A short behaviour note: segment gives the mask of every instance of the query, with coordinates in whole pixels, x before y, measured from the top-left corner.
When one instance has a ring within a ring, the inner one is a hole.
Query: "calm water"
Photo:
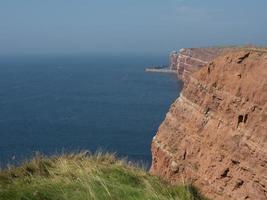
[[[166,64],[167,58],[163,56],[112,56],[26,56],[22,57],[0,57],[0,161],[2,166],[9,162],[15,162],[27,158],[37,151],[50,155],[59,152],[85,149],[92,151],[100,148],[106,151],[114,151],[123,156],[127,156],[131,159],[145,161],[149,163],[151,159],[150,146],[152,138],[164,117],[170,105],[176,98],[181,88],[181,83],[177,82],[175,75],[145,73],[144,68],[152,64]]]

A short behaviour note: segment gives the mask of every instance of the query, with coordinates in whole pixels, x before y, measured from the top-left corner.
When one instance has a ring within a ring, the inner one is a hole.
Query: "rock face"
[[[189,77],[193,72],[197,71],[206,64],[224,52],[228,51],[228,48],[189,48],[185,49],[181,49],[179,52],[173,51],[170,55],[170,66],[171,70],[177,70],[177,74],[179,78],[183,80],[185,83],[188,79],[189,81]]]
[[[237,50],[220,56],[189,77],[180,96],[171,107],[152,142],[152,152],[153,158],[150,173],[160,176],[173,183],[191,182],[198,187],[204,195],[211,199],[220,200],[232,199],[237,200],[267,200],[267,194],[267,53],[263,51],[245,50]]]

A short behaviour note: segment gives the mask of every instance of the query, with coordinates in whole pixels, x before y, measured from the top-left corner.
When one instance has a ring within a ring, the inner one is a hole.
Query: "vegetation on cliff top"
[[[132,164],[127,163],[125,160],[119,160],[112,154],[108,154],[98,153],[94,155],[86,153],[78,153],[58,156],[47,158],[39,155],[30,161],[26,162],[19,167],[13,167],[0,171],[0,199],[3,200],[140,200],[201,200],[203,199],[193,187],[189,186],[172,186],[157,178],[150,175],[144,170]]]

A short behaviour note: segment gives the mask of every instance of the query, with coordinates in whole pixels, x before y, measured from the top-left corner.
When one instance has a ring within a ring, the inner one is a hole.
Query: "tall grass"
[[[69,154],[47,158],[39,155],[30,161],[26,162],[19,167],[14,167],[0,171],[0,200],[200,200],[204,199],[199,194],[196,189],[191,186],[173,186],[169,185],[157,178],[149,175],[146,171],[124,160],[118,159],[113,154],[101,153],[97,153],[93,155],[86,152],[83,153]]]

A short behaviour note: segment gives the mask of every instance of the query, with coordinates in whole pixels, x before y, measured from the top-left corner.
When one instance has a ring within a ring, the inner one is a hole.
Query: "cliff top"
[[[204,50],[205,51],[211,51],[209,52],[214,53],[214,51],[221,51],[226,53],[230,51],[238,51],[245,50],[252,51],[263,52],[267,52],[267,47],[263,46],[262,47],[258,46],[250,45],[241,46],[235,45],[228,45],[224,46],[217,46],[199,47],[193,47],[183,48],[178,51],[172,51],[171,54],[177,54],[187,50],[200,51]]]
[[[170,200],[172,199],[189,200],[193,199],[198,200],[202,199],[194,188],[190,186],[170,186],[159,179],[148,174],[148,173],[132,164],[127,163],[125,160],[117,160],[113,154],[105,154],[99,153],[95,155],[90,155],[86,153],[81,153],[77,154],[71,154],[48,158],[37,156],[33,160],[26,162],[21,167],[14,167],[6,170],[0,171],[0,200],[19,200],[23,199],[32,200],[64,200],[68,199],[73,200],[86,200],[84,199],[101,200],[105,199],[114,200],[126,199],[129,200],[142,200],[146,199],[157,200]]]

